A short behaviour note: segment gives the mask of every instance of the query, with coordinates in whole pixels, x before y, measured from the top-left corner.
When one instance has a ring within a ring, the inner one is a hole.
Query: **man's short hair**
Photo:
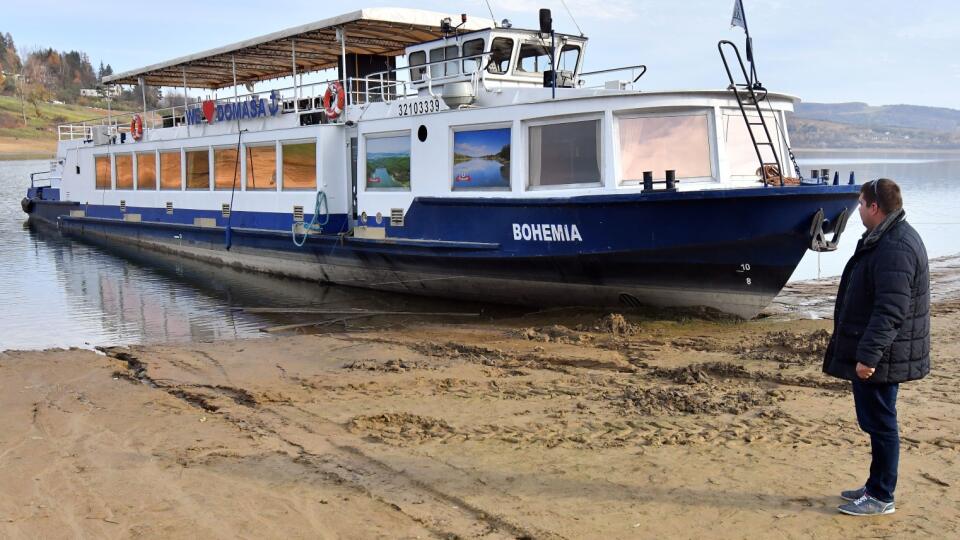
[[[902,208],[902,198],[900,189],[896,182],[890,179],[882,178],[863,184],[861,187],[860,192],[867,204],[877,203],[881,211],[887,214],[894,212]]]

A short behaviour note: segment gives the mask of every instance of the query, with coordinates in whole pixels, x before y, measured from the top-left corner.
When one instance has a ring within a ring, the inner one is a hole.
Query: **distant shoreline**
[[[19,161],[35,161],[52,160],[55,156],[52,154],[17,153],[0,153],[0,162]]]
[[[20,139],[9,137],[0,137],[0,161],[31,160],[39,160],[54,159],[56,151],[56,141],[47,139]]]

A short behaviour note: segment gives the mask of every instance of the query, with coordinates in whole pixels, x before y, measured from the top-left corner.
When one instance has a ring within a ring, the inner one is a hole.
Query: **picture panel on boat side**
[[[510,189],[511,128],[499,128],[482,130],[460,131],[454,132],[454,148],[453,187],[457,190],[464,189],[497,188]]]
[[[367,178],[366,189],[402,189],[409,190],[411,186],[410,177],[411,146],[409,134],[398,136],[376,137],[368,137],[366,141],[366,153],[365,157]]]

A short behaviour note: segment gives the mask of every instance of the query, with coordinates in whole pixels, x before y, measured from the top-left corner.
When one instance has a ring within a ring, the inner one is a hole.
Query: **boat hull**
[[[819,186],[545,199],[417,199],[406,214],[404,226],[383,225],[385,238],[363,238],[333,234],[311,235],[302,248],[292,243],[289,229],[255,227],[258,217],[235,212],[227,250],[225,222],[214,213],[180,214],[181,223],[164,222],[164,209],[84,207],[83,216],[37,201],[30,216],[54,217],[62,231],[107,244],[125,242],[227,265],[298,278],[407,293],[536,306],[583,305],[609,307],[643,305],[679,307],[703,306],[746,318],[754,317],[778,294],[809,247],[811,220],[820,208],[829,219],[823,228],[829,233],[841,212],[856,206],[857,186]],[[332,216],[330,232],[346,229],[346,216]],[[192,225],[201,216],[216,218],[216,226]],[[138,221],[123,218],[136,212]]]

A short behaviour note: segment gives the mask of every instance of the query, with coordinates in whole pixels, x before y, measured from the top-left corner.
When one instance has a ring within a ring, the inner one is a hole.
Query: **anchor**
[[[840,237],[845,228],[849,215],[848,209],[844,209],[837,218],[832,240],[827,241],[825,233],[823,229],[824,224],[829,222],[824,217],[824,211],[821,207],[814,216],[810,228],[810,237],[811,241],[810,250],[818,252],[823,252],[836,251]]]

